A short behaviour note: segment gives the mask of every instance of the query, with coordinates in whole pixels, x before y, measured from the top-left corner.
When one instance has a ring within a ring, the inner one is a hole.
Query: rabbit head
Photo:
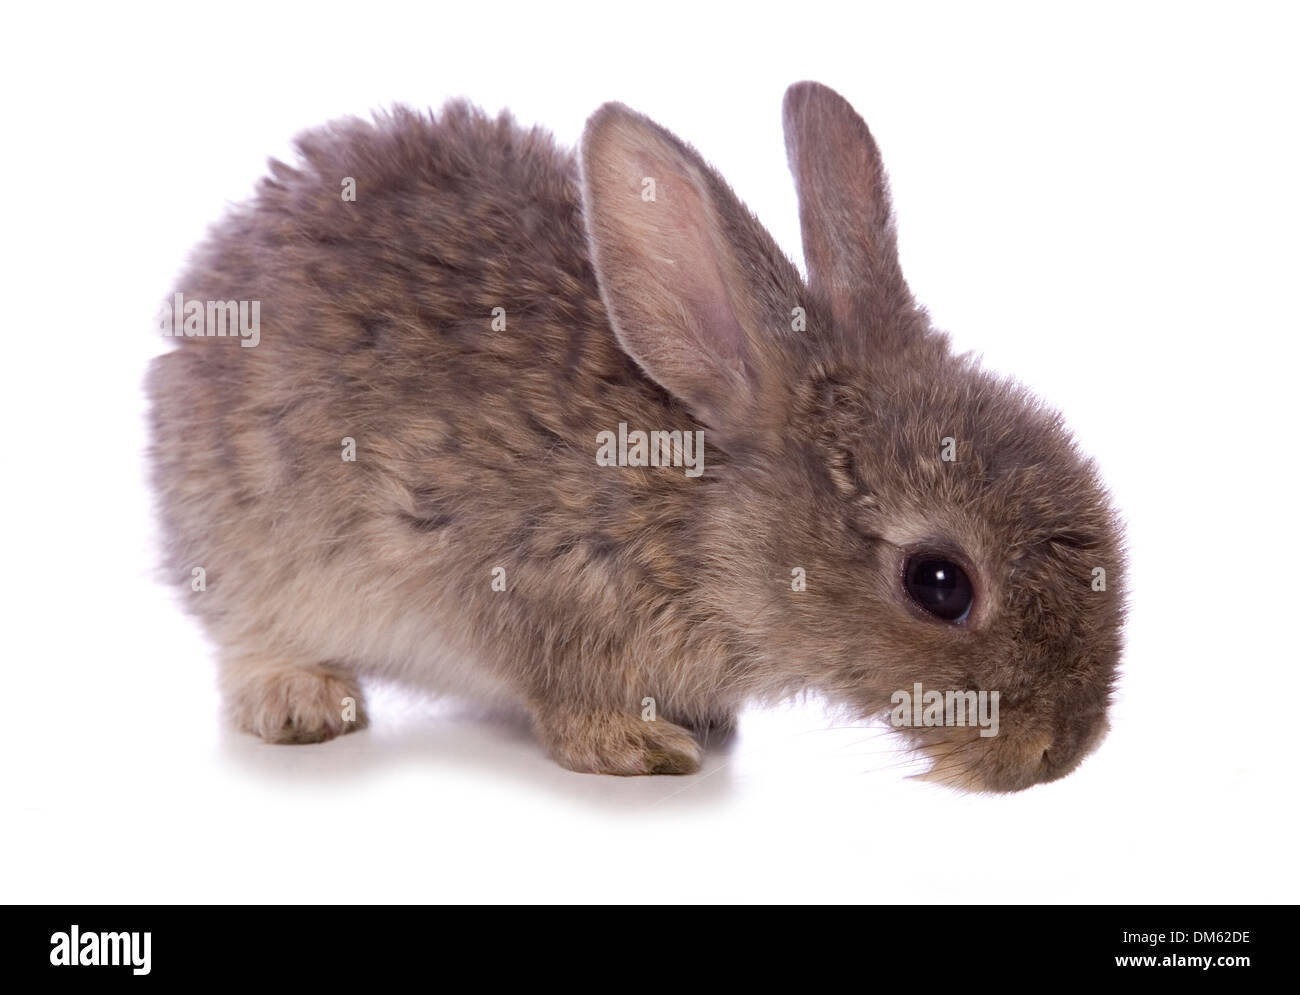
[[[1059,418],[1022,388],[955,354],[914,301],[900,270],[884,169],[868,126],[841,97],[819,84],[799,83],[785,100],[786,146],[799,197],[807,283],[723,182],[693,150],[647,119],[619,105],[605,105],[589,122],[582,145],[582,186],[592,261],[621,347],[703,427],[713,460],[703,477],[697,558],[704,619],[745,641],[750,662],[736,678],[749,694],[776,699],[808,688],[864,717],[887,715],[934,763],[928,777],[971,790],[1017,790],[1070,772],[1103,736],[1121,646],[1123,561],[1121,529],[1093,464],[1080,454]],[[981,693],[997,724],[955,723],[950,707],[938,723],[917,722],[910,698],[929,692]]]

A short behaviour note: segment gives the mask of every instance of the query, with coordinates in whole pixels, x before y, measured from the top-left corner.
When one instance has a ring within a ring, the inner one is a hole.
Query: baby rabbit
[[[318,742],[365,724],[359,677],[383,676],[523,709],[554,758],[570,770],[627,775],[697,771],[703,734],[729,728],[739,707],[812,690],[861,719],[887,715],[935,763],[928,776],[970,790],[1013,791],[1069,773],[1101,740],[1122,642],[1122,533],[1093,465],[1079,454],[1059,418],[1019,387],[954,354],[912,296],[900,270],[885,174],[869,128],[836,92],[806,81],[788,89],[783,110],[789,162],[798,191],[808,283],[724,182],[689,145],[625,106],[606,103],[588,121],[577,156],[534,130],[455,101],[435,116],[399,108],[370,122],[345,119],[298,138],[299,165],[272,162],[251,203],[230,213],[196,254],[159,322],[179,343],[151,367],[153,469],[169,570],[219,649],[220,687],[235,724],[272,742]],[[969,724],[910,723],[912,692],[997,693],[997,736]]]

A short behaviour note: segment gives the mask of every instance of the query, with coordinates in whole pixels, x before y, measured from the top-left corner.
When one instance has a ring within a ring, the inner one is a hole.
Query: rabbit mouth
[[[932,764],[928,770],[911,776],[916,779],[967,792],[1011,793],[1058,779],[1075,770],[1086,757],[1097,749],[1110,727],[1104,716],[1080,742],[1072,742],[1044,730],[1036,730],[1026,734],[981,738],[975,729],[949,728],[913,732],[915,753]]]

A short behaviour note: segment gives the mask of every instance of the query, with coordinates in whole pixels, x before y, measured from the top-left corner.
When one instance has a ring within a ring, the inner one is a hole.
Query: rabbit
[[[709,736],[727,736],[741,707],[813,694],[864,722],[890,715],[901,691],[951,688],[999,695],[997,736],[966,726],[899,727],[935,781],[969,791],[1016,791],[1069,773],[1104,737],[1123,639],[1125,553],[1122,526],[1098,472],[1054,413],[1022,387],[953,352],[903,280],[885,171],[870,130],[845,99],[819,83],[799,82],[786,91],[782,119],[796,188],[808,280],[694,148],[621,103],[604,104],[588,119],[578,151],[457,99],[435,114],[401,107],[301,134],[295,166],[272,160],[250,203],[232,210],[194,254],[177,288],[196,308],[158,326],[177,340],[150,367],[151,464],[166,571],[215,644],[221,696],[235,726],[274,743],[319,742],[366,726],[361,679],[390,679],[520,712],[557,763],[573,771],[626,775],[696,773]],[[637,432],[677,432],[700,443],[698,474],[683,466],[678,436],[659,436],[663,458],[647,460]],[[260,306],[228,334],[202,325],[204,302]]]

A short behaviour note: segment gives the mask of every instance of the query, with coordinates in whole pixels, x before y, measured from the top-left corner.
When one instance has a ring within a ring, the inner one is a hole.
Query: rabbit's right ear
[[[771,336],[782,334],[801,284],[796,270],[721,179],[691,148],[645,117],[618,103],[603,105],[587,122],[582,141],[582,186],[589,241],[598,282],[620,345],[650,376],[693,411],[706,424],[719,429],[744,430],[757,410],[761,386],[779,365],[769,349]]]

